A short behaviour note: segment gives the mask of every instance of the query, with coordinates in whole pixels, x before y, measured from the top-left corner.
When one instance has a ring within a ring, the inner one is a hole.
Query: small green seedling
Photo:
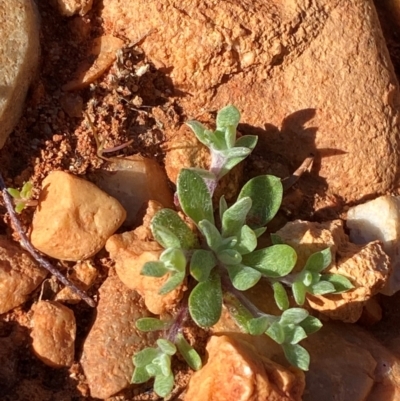
[[[30,206],[34,206],[38,203],[32,200],[32,193],[33,185],[29,180],[27,183],[26,181],[20,191],[14,188],[7,188],[7,192],[10,194],[13,199],[15,206],[15,211],[20,214],[26,207]]]
[[[198,169],[182,169],[177,180],[177,199],[182,210],[197,226],[198,235],[194,234],[174,210],[164,209],[158,212],[150,222],[153,236],[165,250],[158,261],[145,263],[141,273],[146,276],[161,277],[168,274],[169,278],[159,290],[159,294],[166,294],[175,289],[188,279],[191,290],[182,313],[188,312],[194,322],[205,329],[212,326],[220,319],[224,303],[242,330],[253,335],[265,334],[282,346],[287,359],[295,366],[307,371],[309,364],[309,353],[298,343],[323,325],[304,308],[290,308],[287,291],[292,290],[297,305],[303,305],[307,293],[318,295],[345,291],[353,286],[344,276],[322,273],[331,263],[331,252],[329,248],[311,255],[302,271],[298,273],[292,273],[297,261],[297,255],[294,249],[280,240],[276,235],[272,235],[273,245],[257,250],[258,239],[266,230],[266,225],[277,213],[282,202],[283,190],[281,180],[275,176],[264,175],[253,178],[243,186],[235,203],[228,205],[223,195],[219,201],[219,224],[215,220],[212,197],[219,180],[251,153],[257,142],[257,136],[236,137],[236,131],[240,118],[240,112],[233,106],[227,106],[218,113],[215,131],[207,130],[200,122],[192,121],[188,123],[201,143],[209,147],[211,154],[211,165],[209,171]],[[140,330],[159,330],[167,333],[168,344],[157,340],[158,348],[146,348],[134,357],[135,370],[132,381],[138,383],[155,376],[154,391],[161,396],[168,395],[172,388],[171,358],[177,348],[192,368],[198,370],[201,366],[200,357],[184,338],[180,330],[184,318],[178,316],[169,323],[153,318],[139,319],[136,324]],[[273,288],[275,302],[283,312],[281,316],[268,315],[257,309],[245,296],[244,292],[261,281]]]

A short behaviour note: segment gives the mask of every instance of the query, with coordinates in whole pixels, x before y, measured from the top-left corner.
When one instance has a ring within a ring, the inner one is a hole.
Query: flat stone
[[[39,286],[47,275],[47,271],[37,265],[37,264],[26,251],[22,250],[19,245],[3,236],[0,236],[0,314],[7,312],[20,305],[26,301],[31,293]]]
[[[304,374],[299,370],[289,370],[270,360],[260,355],[250,341],[246,342],[233,336],[222,335],[211,337],[207,345],[207,362],[203,368],[192,376],[188,386],[185,401],[195,401],[212,400],[216,401],[231,400],[250,401],[263,400],[286,401],[301,401],[305,385]]]
[[[30,84],[37,70],[40,52],[39,33],[39,19],[34,1],[30,0],[5,0],[0,2],[0,32],[2,39],[0,43],[0,148],[1,148],[19,120],[23,110],[25,98]]]
[[[346,225],[349,230],[349,234],[351,241],[357,244],[364,244],[376,240],[382,241],[384,251],[390,258],[392,270],[389,280],[381,292],[387,295],[392,295],[400,289],[400,197],[386,195],[348,209]]]
[[[129,385],[133,372],[132,356],[137,352],[146,347],[152,345],[155,339],[153,334],[138,331],[135,327],[135,320],[149,315],[137,292],[129,289],[116,276],[112,276],[107,278],[100,288],[96,320],[87,337],[84,344],[81,362],[90,390],[91,396],[95,398],[105,399],[120,391]]]
[[[98,170],[93,175],[93,181],[103,190],[118,200],[127,212],[127,217],[124,223],[127,226],[132,226],[137,218],[138,212],[151,200],[157,201],[167,208],[174,208],[172,189],[169,186],[167,177],[164,171],[155,160],[149,159],[136,155],[122,158],[111,158],[108,166],[108,170]]]
[[[119,202],[101,190],[92,183],[65,172],[56,171],[49,174],[42,183],[42,189],[32,223],[31,240],[34,246],[42,252],[57,259],[75,261],[91,257],[104,247],[106,240],[121,226],[127,214]]]
[[[315,198],[315,208],[338,207],[330,199],[335,197],[344,203],[357,201],[365,197],[383,193],[397,185],[399,168],[399,130],[398,125],[399,95],[397,82],[372,0],[322,0],[311,2],[285,0],[280,2],[259,0],[222,2],[217,8],[212,0],[168,0],[132,1],[103,0],[102,17],[113,29],[133,41],[144,38],[139,44],[149,60],[169,77],[175,90],[186,95],[179,98],[183,113],[190,118],[196,118],[206,110],[215,111],[233,102],[242,113],[243,132],[259,134],[260,140],[257,152],[261,155],[278,154],[294,171],[311,152],[316,157],[309,180],[303,184],[306,194],[320,193]]]
[[[298,261],[295,267],[296,271],[303,268],[309,256],[313,253],[324,249],[330,246],[332,254],[332,264],[323,272],[335,274],[340,274],[348,278],[355,287],[351,290],[338,294],[328,294],[321,296],[307,294],[306,298],[311,307],[323,313],[331,318],[353,323],[357,321],[361,316],[365,303],[381,290],[388,280],[391,270],[389,258],[383,250],[380,241],[374,241],[364,245],[357,245],[350,242],[348,236],[344,233],[342,221],[338,220],[322,223],[317,223],[297,220],[288,223],[276,233],[285,242],[296,250],[298,257]]]
[[[76,324],[73,311],[58,302],[50,301],[39,301],[33,308],[34,312],[32,322],[33,327],[31,334],[33,351],[38,358],[47,365],[56,368],[67,367],[71,366],[74,360],[74,350],[76,334]]]

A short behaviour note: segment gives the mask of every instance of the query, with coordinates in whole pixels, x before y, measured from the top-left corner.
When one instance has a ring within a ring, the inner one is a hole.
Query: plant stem
[[[171,341],[171,342],[175,343],[176,338],[188,316],[188,296],[185,295],[184,298],[179,305],[179,309],[177,314],[172,325],[168,330],[167,340]]]
[[[34,248],[23,229],[14,209],[11,198],[7,191],[2,175],[0,174],[0,189],[3,195],[4,202],[14,227],[21,239],[21,244],[32,256],[39,264],[53,275],[63,284],[68,287],[84,300],[90,307],[95,307],[95,303],[88,295],[69,280]]]

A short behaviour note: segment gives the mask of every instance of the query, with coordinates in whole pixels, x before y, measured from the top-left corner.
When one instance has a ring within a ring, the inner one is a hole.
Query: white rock
[[[30,0],[0,0],[0,34],[1,38],[0,45],[0,148],[3,146],[8,136],[14,128],[21,116],[27,91],[32,79],[35,74],[37,69],[40,51],[39,36],[39,25],[38,16],[35,7],[34,2]]]
[[[388,195],[382,196],[373,200],[349,209],[346,224],[350,231],[350,237],[351,241],[357,244],[364,244],[376,240],[382,241],[384,251],[390,258],[392,268],[392,272],[387,283],[381,292],[387,295],[392,295],[400,289],[400,198]]]
[[[61,15],[67,16],[71,16],[78,13],[82,16],[89,12],[92,7],[93,0],[53,0],[59,11]]]

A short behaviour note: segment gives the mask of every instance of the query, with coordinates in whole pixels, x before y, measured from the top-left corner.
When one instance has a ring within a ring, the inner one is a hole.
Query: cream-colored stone
[[[165,173],[155,160],[149,159],[137,155],[121,158],[111,158],[107,170],[102,170],[96,171],[93,175],[93,181],[102,189],[120,202],[127,212],[127,217],[124,223],[127,226],[132,226],[137,218],[138,212],[151,200],[157,201],[167,208],[174,208],[172,189],[169,187],[168,180]]]
[[[0,314],[4,313],[22,304],[29,298],[29,294],[39,286],[47,275],[47,271],[37,265],[37,264],[26,251],[22,250],[18,244],[9,240],[4,236],[0,236]]]
[[[56,368],[67,367],[71,366],[74,360],[76,329],[76,324],[74,314],[69,308],[57,302],[51,301],[39,301],[34,307],[34,312],[32,322],[33,327],[31,334],[33,351],[38,358],[47,365]]]
[[[74,79],[63,85],[62,89],[65,91],[77,90],[82,89],[88,86],[102,75],[112,64],[115,60],[117,51],[123,47],[124,43],[121,39],[110,35],[105,35],[98,38],[94,39],[86,58],[79,66]]]
[[[91,396],[95,398],[106,399],[125,388],[129,386],[133,371],[132,356],[142,349],[153,344],[155,337],[154,333],[147,333],[136,330],[135,321],[140,318],[150,316],[143,304],[139,295],[134,291],[127,288],[116,276],[106,278],[99,291],[99,300],[96,319],[84,343],[82,357],[80,361],[90,389]]]
[[[212,336],[207,345],[208,358],[204,367],[193,375],[188,386],[185,401],[199,401],[208,400],[221,401],[225,400],[246,401],[273,400],[278,401],[301,401],[305,385],[304,374],[298,369],[287,369],[272,361],[260,355],[250,343],[231,336],[221,335],[223,336]]]
[[[30,84],[37,71],[40,51],[39,34],[39,20],[35,4],[33,0],[0,0],[0,34],[2,38],[0,42],[0,148],[3,146],[7,138],[14,128],[22,114],[25,98]]]
[[[390,258],[392,268],[392,272],[387,283],[381,292],[387,295],[392,295],[400,289],[400,197],[386,195],[348,209],[346,225],[349,229],[349,233],[351,241],[357,244],[365,244],[371,241],[378,240],[382,242],[384,251]]]
[[[31,240],[34,246],[47,255],[58,259],[76,261],[90,257],[97,253],[105,244],[106,240],[121,226],[127,214],[118,201],[102,191],[92,183],[65,172],[57,171],[49,174],[42,183],[42,189],[32,223]]]
[[[389,278],[391,270],[389,259],[383,250],[380,241],[371,242],[363,246],[350,243],[347,236],[343,230],[343,223],[339,220],[322,223],[315,223],[298,220],[287,224],[277,233],[284,241],[295,249],[298,255],[298,262],[295,270],[301,270],[304,266],[306,261],[311,254],[330,246],[332,253],[332,264],[323,272],[343,275],[351,281],[355,288],[340,294],[329,294],[322,296],[307,295],[307,299],[311,307],[325,314],[331,318],[349,322],[355,322],[360,318],[365,302],[381,290]]]
[[[61,15],[69,17],[75,14],[84,15],[91,10],[92,6],[93,0],[53,0],[53,3],[55,3]]]
[[[215,0],[103,0],[102,19],[116,31],[134,41],[144,37],[140,45],[148,58],[170,77],[178,94],[185,93],[179,100],[184,115],[194,119],[205,111],[216,111],[230,103],[234,103],[242,113],[242,122],[246,132],[259,134],[260,139],[258,147],[260,154],[276,153],[293,166],[298,166],[311,153],[316,155],[310,178],[304,185],[304,192],[324,194],[315,198],[317,207],[325,207],[330,203],[328,194],[348,202],[383,193],[397,184],[399,165],[399,130],[398,125],[399,95],[397,82],[372,0],[322,0],[314,1],[288,0],[276,1],[254,0],[237,0],[215,4]]]

